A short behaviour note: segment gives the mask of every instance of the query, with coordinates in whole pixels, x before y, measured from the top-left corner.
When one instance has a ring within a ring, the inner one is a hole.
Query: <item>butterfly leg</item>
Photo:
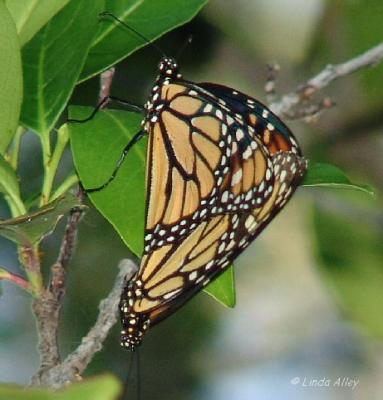
[[[115,178],[119,169],[121,166],[125,158],[129,151],[135,143],[145,136],[146,132],[147,131],[141,130],[132,138],[126,146],[121,154],[111,175],[107,181],[103,184],[95,188],[87,188],[89,189],[84,188],[85,192],[87,193],[91,193],[100,191],[107,187]]]
[[[80,120],[76,119],[67,119],[68,124],[69,123],[84,123],[89,121],[92,120],[99,110],[103,108],[111,101],[115,102],[121,105],[122,105],[129,111],[140,113],[144,113],[144,108],[138,105],[130,103],[130,102],[124,100],[117,97],[108,95],[104,97],[94,109],[90,115],[84,119]]]

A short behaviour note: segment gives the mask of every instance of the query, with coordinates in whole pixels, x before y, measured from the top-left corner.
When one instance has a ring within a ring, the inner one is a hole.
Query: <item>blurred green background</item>
[[[200,294],[185,307],[150,332],[140,350],[142,399],[331,399],[380,399],[383,392],[383,350],[382,346],[383,328],[383,218],[381,194],[383,183],[383,64],[373,69],[365,70],[335,82],[322,95],[330,96],[338,105],[321,115],[316,122],[309,125],[301,121],[286,121],[301,142],[306,156],[313,160],[330,162],[342,168],[353,181],[373,184],[377,189],[378,198],[372,199],[362,193],[301,188],[286,209],[237,261],[237,307],[232,310],[225,309],[205,294]],[[318,72],[327,64],[341,62],[379,43],[383,37],[383,5],[381,0],[271,0],[231,0],[211,0],[195,20],[159,39],[158,44],[168,55],[176,55],[192,33],[193,41],[178,58],[185,77],[190,80],[219,82],[239,89],[265,102],[264,86],[268,62],[279,62],[281,69],[277,90],[283,94]],[[91,206],[80,227],[77,252],[72,263],[60,337],[63,352],[72,351],[95,320],[99,301],[108,293],[117,272],[118,261],[130,254],[110,225]],[[26,382],[39,364],[29,296],[4,282],[0,302],[0,381]],[[150,45],[117,66],[112,94],[143,104],[157,73],[158,54]],[[87,375],[109,371],[125,379],[131,355],[119,348],[119,329],[118,325],[87,371]],[[31,158],[23,161],[22,178],[29,193],[33,193],[41,181],[37,139],[32,134],[22,143]],[[71,104],[93,104],[97,102],[98,80],[94,79],[79,86],[72,98]],[[44,242],[44,263],[47,267],[55,258],[63,226]],[[13,246],[1,239],[1,264],[17,266],[17,254]],[[339,377],[359,380],[355,388],[333,386]],[[330,387],[306,387],[310,379],[330,379]],[[71,165],[70,154],[63,171]],[[133,372],[131,386],[133,391],[135,377]]]

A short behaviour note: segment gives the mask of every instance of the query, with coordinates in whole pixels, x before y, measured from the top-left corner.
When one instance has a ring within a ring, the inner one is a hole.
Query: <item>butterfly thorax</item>
[[[165,57],[161,59],[161,60],[158,66],[159,74],[156,79],[155,84],[152,89],[151,94],[149,100],[145,103],[146,116],[143,124],[147,129],[146,122],[153,123],[157,121],[158,114],[165,105],[165,102],[161,100],[161,90],[164,85],[167,85],[174,81],[182,79],[182,76],[179,71],[179,67],[177,63],[174,59]]]

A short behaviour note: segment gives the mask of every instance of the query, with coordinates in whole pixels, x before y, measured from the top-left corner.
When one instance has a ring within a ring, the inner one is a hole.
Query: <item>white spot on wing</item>
[[[225,247],[226,246],[224,242],[222,243],[221,243],[218,249],[218,253],[222,253],[224,251]]]
[[[250,157],[252,154],[251,146],[250,148],[249,145],[243,153],[243,157],[245,160],[249,158],[250,158]]]
[[[239,141],[244,138],[244,134],[242,130],[241,129],[237,129],[236,133],[236,137],[237,141]]]
[[[163,295],[164,300],[165,299],[168,299],[172,297],[179,292],[180,292],[181,289],[178,289],[173,291],[166,293],[168,294]]]
[[[228,116],[227,117],[227,121],[228,125],[230,125],[234,123],[234,119],[232,117]]]
[[[214,260],[210,261],[210,262],[206,264],[205,269],[207,270],[211,268],[214,264]]]
[[[231,185],[232,186],[234,186],[241,181],[242,177],[242,169],[240,169],[232,176]]]
[[[197,271],[194,271],[190,273],[189,276],[189,280],[191,281],[195,280],[198,274]]]
[[[220,121],[223,117],[223,114],[222,113],[219,109],[215,111],[217,112],[215,113],[218,119],[219,117]]]
[[[250,230],[250,228],[255,221],[255,219],[253,215],[249,215],[246,220],[245,222],[245,226],[248,231]]]
[[[211,112],[213,108],[212,104],[208,103],[210,104],[208,104],[205,106],[203,111],[206,113],[210,113]]]

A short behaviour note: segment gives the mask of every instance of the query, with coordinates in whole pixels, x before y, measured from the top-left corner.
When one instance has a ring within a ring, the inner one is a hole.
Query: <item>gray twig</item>
[[[100,79],[99,102],[103,102],[101,107],[102,109],[104,108],[108,105],[110,93],[114,76],[115,71],[115,67],[112,67],[107,70],[102,73],[101,72]]]
[[[60,311],[66,288],[66,282],[67,268],[74,251],[77,234],[78,225],[83,214],[83,209],[79,208],[72,211],[68,219],[58,257],[56,261],[51,268],[51,275],[48,287],[34,301],[32,306],[36,320],[37,328],[39,339],[38,348],[40,356],[40,368],[32,378],[32,384],[36,385],[40,383],[41,376],[47,371],[60,363],[60,358],[58,342],[58,332]],[[78,196],[81,202],[83,199],[83,194],[81,189],[79,189]]]
[[[118,311],[118,305],[125,280],[130,280],[137,271],[138,267],[132,260],[126,259],[122,259],[119,265],[120,271],[116,278],[113,288],[107,297],[99,303],[99,314],[94,325],[83,339],[80,345],[62,362],[53,367],[43,371],[40,375],[38,381],[31,383],[50,387],[56,389],[66,385],[71,382],[81,380],[81,375],[92,359],[95,353],[101,350],[102,345],[110,330],[117,321]]]
[[[293,114],[294,107],[311,97],[317,92],[327,86],[333,81],[339,78],[350,74],[358,70],[376,65],[378,63],[383,59],[383,42],[356,57],[343,63],[335,65],[328,65],[326,68],[303,84],[299,86],[296,90],[283,96],[279,101],[270,104],[270,109],[276,114],[282,117],[288,117]]]
[[[278,77],[280,70],[280,66],[275,63],[271,63],[267,65],[267,80],[265,86],[264,85],[264,90],[266,94],[268,103],[272,103],[275,100],[276,96],[276,81]]]

